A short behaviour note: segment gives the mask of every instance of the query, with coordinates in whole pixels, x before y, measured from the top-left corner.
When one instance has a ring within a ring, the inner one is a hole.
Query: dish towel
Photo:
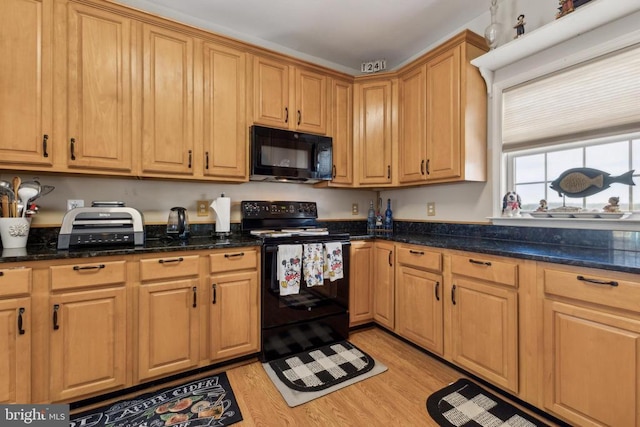
[[[339,242],[328,242],[324,244],[325,248],[325,274],[328,275],[330,281],[332,282],[343,278],[343,265],[342,244]]]
[[[300,290],[301,269],[302,245],[278,245],[277,262],[277,275],[280,287],[280,296],[298,294]]]
[[[321,243],[303,244],[303,273],[307,287],[320,286],[324,284],[324,266],[325,262],[323,252],[323,246]]]

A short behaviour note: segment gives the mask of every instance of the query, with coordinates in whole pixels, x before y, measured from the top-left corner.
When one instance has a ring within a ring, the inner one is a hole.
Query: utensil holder
[[[21,248],[26,248],[30,228],[31,218],[21,217],[15,218],[0,218],[0,236],[2,243],[2,247],[6,249]]]

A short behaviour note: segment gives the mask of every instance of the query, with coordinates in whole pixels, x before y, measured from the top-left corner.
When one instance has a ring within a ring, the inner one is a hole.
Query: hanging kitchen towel
[[[323,252],[323,245],[320,243],[303,244],[303,273],[307,287],[319,286],[323,285],[324,279],[324,266],[325,262]]]
[[[339,242],[328,242],[324,244],[325,248],[325,274],[328,275],[330,282],[343,278],[343,265],[342,244]]]
[[[298,294],[300,289],[301,271],[302,245],[279,245],[277,259],[278,275],[277,275],[280,287],[280,296]]]

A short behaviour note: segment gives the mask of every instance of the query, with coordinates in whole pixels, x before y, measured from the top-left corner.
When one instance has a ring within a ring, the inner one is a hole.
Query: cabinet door
[[[421,346],[442,356],[444,348],[443,313],[442,288],[442,276],[433,274],[399,264],[396,275],[396,332],[400,335]]]
[[[259,306],[258,275],[256,271],[215,275],[211,276],[210,313],[210,360],[216,361],[253,353],[259,350],[258,338],[259,334]]]
[[[360,184],[391,184],[391,153],[392,139],[391,116],[391,95],[392,85],[390,80],[358,84],[358,122],[357,126],[359,130],[356,140],[356,155],[358,159],[358,178]]]
[[[461,146],[460,99],[461,47],[458,46],[436,57],[427,63],[426,77],[427,81],[426,95],[427,99],[426,115],[427,172],[429,180],[461,177]]]
[[[399,132],[398,167],[399,183],[405,183],[423,182],[427,177],[427,161],[425,127],[426,66],[420,66],[401,76],[399,83],[400,91]]]
[[[374,280],[374,320],[389,329],[393,329],[395,320],[394,313],[394,252],[394,248],[393,244],[382,242],[376,242],[374,246],[373,262],[375,267]]]
[[[0,157],[0,162],[4,167],[51,166],[53,161],[51,140],[52,122],[52,54],[51,50],[52,14],[52,0],[1,0],[0,5],[0,81]]]
[[[166,374],[178,372],[196,366],[198,361],[198,313],[198,309],[197,288],[198,281],[194,279],[186,279],[167,282],[143,284],[139,288],[138,317],[138,380],[144,380]]]
[[[368,322],[373,320],[373,289],[374,273],[372,268],[374,243],[370,242],[355,241],[351,243],[350,254],[350,289],[349,304],[350,326]]]
[[[515,393],[518,393],[518,346],[517,291],[454,275],[450,298],[452,353],[453,362]]]
[[[289,111],[289,66],[280,62],[267,59],[255,56],[254,59],[253,71],[254,83],[254,115],[253,119],[255,123],[270,126],[285,128],[289,127],[289,121],[293,119],[293,112]]]
[[[133,130],[132,117],[131,62],[132,55],[131,32],[132,23],[130,19],[97,9],[76,4],[70,2],[68,12],[68,142],[69,146],[67,164],[71,167],[123,171],[131,172],[132,168],[132,134]]]
[[[640,321],[556,301],[546,300],[544,306],[544,370],[545,374],[544,395],[545,408],[563,417],[573,424],[584,426],[637,426],[640,422],[638,411],[640,404],[639,382],[640,376]]]
[[[243,181],[247,181],[247,163],[248,141],[247,137],[245,100],[246,94],[246,56],[244,52],[206,42],[204,48],[204,164],[203,169],[206,176]]]
[[[150,25],[143,25],[143,108],[142,171],[164,175],[190,175],[193,171],[193,135],[194,131],[193,104],[194,43],[192,38],[179,32]]]
[[[325,134],[327,130],[327,76],[304,69],[296,68],[295,75],[295,82],[296,104],[295,129],[306,132],[321,134]]]
[[[69,401],[76,397],[126,386],[126,292],[124,287],[118,288],[64,293],[50,297],[51,310],[50,359],[50,400],[55,401]]]
[[[32,334],[30,321],[31,315],[30,298],[15,298],[17,299],[0,300],[0,339],[0,373],[0,404],[13,404],[18,403],[25,404],[30,402],[31,364],[31,338]]]
[[[339,184],[353,184],[353,86],[351,83],[333,79],[332,82],[332,124],[333,128],[332,132],[333,148],[333,169],[332,182]]]

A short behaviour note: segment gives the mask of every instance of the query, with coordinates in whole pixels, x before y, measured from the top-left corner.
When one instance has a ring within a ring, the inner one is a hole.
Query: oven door
[[[321,286],[307,287],[304,278],[301,279],[299,294],[281,296],[277,275],[277,245],[263,245],[262,300],[262,328],[271,328],[305,322],[324,317],[348,313],[349,297],[349,257],[350,241],[342,242],[343,252],[343,266],[344,278],[331,282],[327,277]]]

